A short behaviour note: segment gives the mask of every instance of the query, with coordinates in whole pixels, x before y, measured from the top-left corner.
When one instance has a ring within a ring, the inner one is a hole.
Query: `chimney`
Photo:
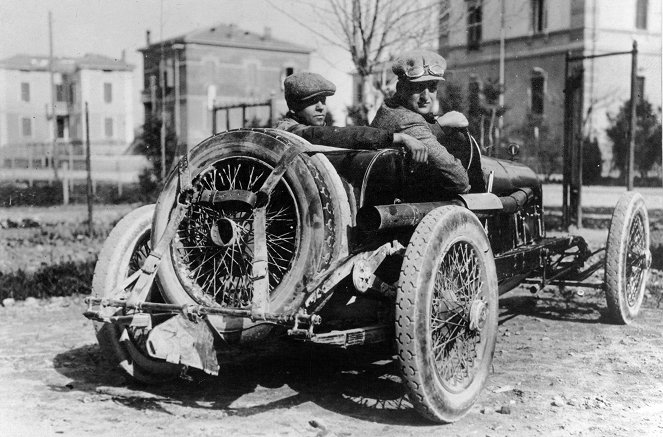
[[[263,38],[265,40],[267,40],[272,38],[272,31],[271,27],[267,26],[264,27]]]
[[[150,30],[146,30],[146,44],[148,47],[151,43],[151,39],[150,37],[151,33]]]
[[[121,59],[124,64],[126,61],[126,50],[124,49],[122,49],[121,55]]]

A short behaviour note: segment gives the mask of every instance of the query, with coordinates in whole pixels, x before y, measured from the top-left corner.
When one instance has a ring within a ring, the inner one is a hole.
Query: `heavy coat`
[[[452,193],[467,193],[470,188],[467,172],[460,161],[453,156],[438,140],[427,120],[421,115],[404,107],[397,101],[393,99],[387,99],[379,109],[371,124],[372,127],[384,129],[390,132],[401,132],[416,138],[424,143],[428,150],[428,158],[427,171],[422,173],[430,175],[433,181],[440,179],[435,176],[441,176],[442,189]]]

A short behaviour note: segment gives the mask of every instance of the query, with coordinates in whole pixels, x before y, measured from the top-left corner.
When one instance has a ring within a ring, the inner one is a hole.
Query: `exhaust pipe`
[[[368,206],[362,208],[358,211],[356,219],[357,227],[363,231],[378,231],[397,228],[417,226],[430,211],[442,206],[455,205],[467,208],[476,214],[483,217],[497,213],[512,214],[522,209],[533,196],[533,190],[527,187],[518,189],[508,196],[498,197],[490,193],[463,194],[457,199],[436,202],[414,203],[408,203]]]
[[[408,203],[385,205],[368,206],[360,209],[357,214],[356,222],[359,229],[365,231],[376,231],[404,227],[414,227],[431,211],[436,208],[447,205],[455,205],[464,206],[459,200],[454,201],[429,202],[425,203]]]

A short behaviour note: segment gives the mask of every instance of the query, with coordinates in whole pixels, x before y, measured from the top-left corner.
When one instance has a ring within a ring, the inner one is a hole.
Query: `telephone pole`
[[[52,124],[51,131],[53,135],[51,149],[51,164],[53,169],[55,181],[59,180],[58,170],[57,168],[58,164],[57,141],[57,121],[55,113],[54,67],[53,48],[52,23],[52,12],[49,10],[48,15],[49,41],[49,66],[50,88],[50,104],[51,102],[50,120]]]

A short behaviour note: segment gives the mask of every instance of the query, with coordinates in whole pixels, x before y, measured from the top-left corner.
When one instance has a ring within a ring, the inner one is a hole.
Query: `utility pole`
[[[502,108],[504,105],[505,72],[505,0],[501,0],[500,23],[500,47],[499,70],[499,85],[498,107]],[[500,147],[502,137],[503,123],[503,116],[499,116],[497,133],[496,144],[492,151],[493,156],[496,156],[496,147]]]
[[[638,55],[637,41],[634,40],[632,47],[631,83],[630,98],[631,106],[630,104],[629,131],[628,157],[627,176],[627,182],[626,186],[628,191],[632,191],[634,183],[634,154],[636,130],[636,109],[638,101],[637,90],[637,53]]]
[[[161,157],[161,182],[165,181],[166,171],[166,108],[165,100],[166,94],[165,90],[164,63],[163,23],[163,0],[161,2],[160,29],[160,36],[161,42],[159,68],[159,77],[161,104],[161,130],[160,135]]]
[[[52,26],[52,13],[50,10],[48,13],[49,37],[49,65],[50,87],[50,95],[51,107],[50,120],[52,124],[51,131],[53,136],[52,140],[51,155],[51,164],[53,169],[55,181],[59,180],[58,169],[57,170],[58,163],[57,142],[57,124],[55,112],[54,71],[53,45]]]
[[[94,229],[93,227],[92,190],[91,165],[91,153],[89,129],[89,116],[88,103],[86,100],[85,105],[85,124],[86,146],[86,168],[87,172],[86,189],[86,193],[88,216],[88,236],[92,238]]]

